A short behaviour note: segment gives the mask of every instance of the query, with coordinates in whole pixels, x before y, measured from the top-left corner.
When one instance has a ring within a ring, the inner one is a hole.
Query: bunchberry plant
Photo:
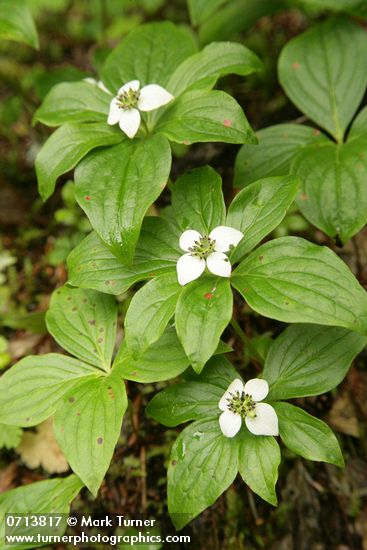
[[[259,148],[250,148],[254,154],[250,153],[249,146],[244,145],[237,156],[235,181],[239,188],[261,177],[292,173],[301,176],[296,200],[298,208],[309,221],[335,240],[336,244],[341,246],[364,226],[367,220],[367,192],[365,184],[367,169],[364,152],[366,148],[367,114],[365,107],[355,116],[367,86],[367,69],[363,59],[367,46],[367,35],[362,27],[349,19],[339,17],[317,24],[285,45],[279,58],[278,67],[279,80],[287,95],[306,116],[318,126],[317,128],[296,124],[281,124],[260,130],[259,135]]]
[[[364,288],[336,252],[298,236],[271,238],[294,202],[307,219],[341,245],[366,223],[367,192],[365,184],[366,108],[352,121],[367,85],[367,68],[363,57],[367,44],[366,32],[359,24],[341,16],[318,24],[286,44],[279,58],[279,81],[294,104],[321,129],[291,123],[274,126],[258,132],[259,142],[239,103],[228,93],[215,88],[220,78],[234,73],[238,79],[262,70],[260,58],[239,42],[211,42],[201,50],[192,31],[169,22],[147,23],[130,32],[107,56],[98,75],[54,86],[34,114],[34,121],[57,128],[44,143],[35,160],[40,195],[45,201],[52,195],[59,177],[73,170],[75,197],[94,230],[69,253],[67,283],[53,292],[46,318],[47,330],[64,352],[27,356],[4,372],[0,379],[0,445],[16,447],[22,428],[32,427],[53,416],[56,439],[74,473],[65,478],[44,481],[0,495],[0,512],[66,512],[83,485],[96,497],[111,462],[128,406],[126,382],[146,384],[175,380],[153,396],[146,409],[149,418],[171,428],[192,421],[178,435],[170,454],[168,470],[168,509],[178,530],[207,508],[231,485],[238,473],[251,490],[272,505],[277,505],[276,486],[282,448],[306,459],[343,466],[344,460],[337,438],[328,425],[289,400],[319,395],[334,389],[346,375],[351,363],[367,344],[367,296]],[[210,166],[199,166],[189,171],[171,170],[176,157],[194,143],[219,142],[241,146],[235,165],[235,184],[240,190],[223,194],[222,176]],[[252,314],[291,324],[263,348],[243,332],[234,309],[235,302]],[[208,2],[188,3],[203,42],[204,23],[229,2]],[[228,337],[233,328],[252,363],[236,364],[224,355],[232,351]],[[23,40],[36,46],[26,11]]]
[[[302,409],[285,401],[290,398],[310,396],[325,392],[336,386],[345,375],[353,356],[366,345],[366,337],[343,329],[300,324],[289,327],[272,343],[267,354],[261,377],[243,382],[233,365],[223,355],[210,359],[200,376],[189,370],[185,372],[180,383],[169,387],[153,397],[147,408],[148,415],[169,427],[190,421],[194,421],[180,433],[172,449],[168,471],[168,506],[175,524],[179,529],[214,502],[232,483],[238,473],[254,492],[273,505],[277,503],[275,488],[281,456],[279,445],[275,437],[279,435],[285,446],[294,453],[311,460],[323,461],[342,466],[343,458],[337,439],[327,424],[307,413]]]
[[[168,182],[171,165],[171,142],[189,144],[205,141],[221,141],[229,143],[256,142],[254,134],[241,108],[233,98],[224,92],[212,89],[219,77],[232,73],[246,75],[261,69],[262,65],[257,56],[239,43],[213,43],[199,52],[190,34],[168,22],[145,24],[129,34],[127,38],[109,54],[101,70],[100,85],[90,81],[62,83],[53,88],[35,114],[35,120],[58,128],[45,143],[36,160],[36,168],[41,196],[46,199],[52,194],[58,177],[78,165],[75,177],[77,200],[104,242],[127,264],[131,264],[143,218],[147,210],[162,192]],[[89,177],[93,170],[93,186]],[[107,192],[110,200],[104,201]]]

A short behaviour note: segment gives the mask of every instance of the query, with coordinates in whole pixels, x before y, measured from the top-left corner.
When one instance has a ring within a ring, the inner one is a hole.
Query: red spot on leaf
[[[320,130],[316,129],[313,129],[312,134],[315,136],[319,136],[320,134]]]
[[[226,119],[223,121],[223,125],[227,127],[231,127],[232,125],[232,120],[228,119]]]
[[[102,445],[103,443],[103,439],[102,437],[98,437],[97,441],[98,445]]]
[[[260,257],[259,255],[259,259],[261,262],[264,258],[264,257],[262,254]]]
[[[148,276],[151,277],[155,277],[156,275],[156,273],[149,273]]]
[[[296,61],[292,63],[292,69],[297,70],[300,68],[300,63]]]
[[[205,294],[204,293],[204,298],[208,300],[212,298],[213,297],[213,293],[209,292]]]
[[[303,193],[299,196],[300,200],[304,201],[308,200],[308,195],[304,193]]]
[[[92,198],[88,195],[84,198],[88,201],[92,200],[90,199]]]
[[[113,400],[115,399],[115,395],[113,390],[112,387],[108,387],[108,396]]]
[[[247,288],[243,288],[243,292],[246,292],[250,289]]]

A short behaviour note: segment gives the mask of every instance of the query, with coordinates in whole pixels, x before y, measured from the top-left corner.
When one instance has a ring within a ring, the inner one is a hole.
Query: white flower
[[[181,256],[177,263],[177,269],[178,281],[180,285],[184,285],[198,278],[204,272],[206,265],[210,272],[216,275],[224,277],[229,277],[231,273],[231,265],[228,258],[224,252],[228,252],[232,246],[236,246],[243,237],[243,233],[233,228],[225,226],[218,226],[210,232],[209,236],[202,236],[197,230],[186,230],[181,236],[179,242],[180,248],[187,253]]]
[[[269,387],[267,381],[260,379],[251,379],[245,384],[239,379],[235,379],[229,386],[227,390],[219,401],[219,408],[223,411],[219,418],[219,422],[222,433],[227,437],[231,438],[235,436],[241,427],[243,417],[249,431],[256,435],[275,436],[279,434],[278,425],[278,418],[276,412],[272,406],[266,403],[260,403],[267,395],[269,391]]]
[[[139,111],[151,111],[165,105],[171,101],[175,97],[162,87],[156,84],[149,84],[140,89],[140,82],[136,79],[125,84],[119,89],[117,94],[111,101],[107,123],[111,125],[118,123],[122,131],[130,138],[134,138],[139,128],[141,120],[141,116]]]

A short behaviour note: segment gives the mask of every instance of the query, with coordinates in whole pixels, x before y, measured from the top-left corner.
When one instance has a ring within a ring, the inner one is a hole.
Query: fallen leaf
[[[12,488],[13,486],[13,482],[17,477],[18,469],[16,463],[12,463],[4,469],[4,470],[0,472],[0,494]]]
[[[348,393],[344,392],[336,398],[332,407],[327,416],[328,421],[335,430],[350,436],[359,437],[359,427],[355,407]]]
[[[16,450],[21,457],[24,463],[31,469],[42,467],[49,473],[61,473],[67,471],[69,467],[65,457],[60,449],[54,436],[53,423],[53,419],[51,418],[36,427],[36,433],[29,431],[24,432],[21,443]]]
[[[33,352],[44,336],[39,334],[34,334],[26,332],[16,336],[10,343],[9,346],[9,352],[12,357],[14,361],[16,361],[28,354]]]

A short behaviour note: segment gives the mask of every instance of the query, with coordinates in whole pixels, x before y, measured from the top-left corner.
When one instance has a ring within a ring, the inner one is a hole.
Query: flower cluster
[[[243,233],[231,227],[223,226],[219,226],[211,231],[209,235],[201,235],[198,231],[190,229],[185,231],[181,236],[179,242],[180,248],[187,253],[180,257],[177,263],[177,272],[179,284],[184,285],[198,278],[204,271],[206,267],[213,274],[223,277],[229,277],[231,273],[231,265],[227,256],[225,253],[238,244],[243,237]]]
[[[111,100],[107,122],[110,126],[118,123],[121,129],[130,139],[134,138],[140,126],[141,120],[140,111],[145,112],[154,110],[169,103],[175,97],[162,87],[156,84],[149,84],[140,89],[140,82],[137,80],[133,80],[122,86],[118,91],[116,96]]]
[[[222,433],[227,437],[232,438],[237,434],[241,427],[243,418],[250,433],[257,435],[275,436],[279,434],[278,425],[278,418],[276,412],[272,406],[266,403],[261,402],[268,395],[269,389],[267,381],[260,379],[251,379],[245,384],[239,379],[235,379],[229,386],[227,390],[219,401],[219,409],[223,411],[219,418],[219,422]]]

